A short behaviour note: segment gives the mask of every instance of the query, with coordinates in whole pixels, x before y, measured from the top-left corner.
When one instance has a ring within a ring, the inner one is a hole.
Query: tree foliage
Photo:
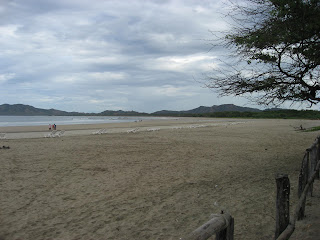
[[[256,97],[255,101],[261,104],[278,104],[286,101],[299,102],[308,102],[314,105],[320,101],[320,5],[320,0],[247,0],[245,4],[236,4],[236,14],[231,15],[237,24],[233,29],[231,33],[224,35],[225,47],[231,48],[244,64],[238,62],[234,65],[230,65],[225,69],[215,70],[209,78],[207,86],[218,90],[222,96],[227,95],[244,95],[249,94]]]

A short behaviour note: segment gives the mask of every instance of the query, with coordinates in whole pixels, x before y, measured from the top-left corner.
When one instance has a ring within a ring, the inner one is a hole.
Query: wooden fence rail
[[[276,177],[277,188],[276,211],[276,221],[275,240],[288,240],[294,231],[296,221],[305,218],[304,214],[307,194],[308,195],[312,196],[313,188],[313,183],[315,179],[319,179],[320,157],[320,135],[311,147],[307,149],[302,161],[299,177],[298,194],[299,200],[292,215],[289,214],[289,208],[290,182],[287,174],[277,174]],[[217,214],[211,215],[210,220],[195,230],[182,240],[206,240],[215,235],[216,235],[216,240],[234,240],[234,218],[228,213],[224,213],[222,210],[221,214]]]
[[[234,220],[229,213],[224,213],[222,210],[221,214],[214,214],[210,216],[211,219],[207,222],[195,230],[185,238],[182,238],[182,240],[206,240],[216,234],[216,240],[233,240],[234,232]]]
[[[318,137],[314,144],[308,149],[307,149],[303,159],[299,176],[298,194],[299,200],[294,210],[293,214],[290,217],[288,213],[289,209],[289,200],[290,184],[282,185],[281,184],[282,190],[278,187],[277,192],[283,191],[282,195],[281,194],[277,195],[277,217],[275,239],[278,240],[288,240],[294,231],[295,229],[295,224],[297,220],[302,220],[305,216],[305,210],[306,198],[308,194],[312,197],[313,189],[313,183],[315,179],[319,179],[320,157],[320,137]],[[277,183],[278,186],[279,177],[276,177]],[[286,198],[282,196],[285,195],[286,192],[288,196]],[[281,212],[279,216],[278,215],[279,212]],[[280,219],[278,222],[278,217]]]

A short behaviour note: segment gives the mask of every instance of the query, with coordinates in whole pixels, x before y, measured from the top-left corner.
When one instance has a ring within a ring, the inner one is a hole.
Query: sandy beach
[[[126,239],[145,240],[157,240],[180,239],[208,220],[211,214],[226,210],[235,218],[235,239],[273,239],[275,224],[275,173],[288,173],[291,184],[291,206],[297,203],[297,182],[302,158],[305,150],[313,143],[319,132],[304,132],[296,130],[301,125],[306,128],[320,125],[320,120],[267,120],[182,118],[170,120],[91,125],[80,125],[58,126],[58,130],[66,130],[61,137],[44,137],[49,132],[46,126],[21,127],[0,127],[0,133],[6,133],[6,139],[0,139],[0,146],[9,146],[11,149],[0,149],[0,223],[0,240],[84,239],[97,239],[120,240]],[[308,197],[306,209],[307,218],[299,223],[291,239],[316,239],[320,234],[318,227],[320,223],[320,184],[318,179],[314,185],[314,197]],[[102,129],[104,134],[92,134]]]

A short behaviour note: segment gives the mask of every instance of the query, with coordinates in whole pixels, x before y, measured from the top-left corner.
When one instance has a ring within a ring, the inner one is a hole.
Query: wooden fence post
[[[277,239],[280,234],[285,230],[289,223],[289,208],[290,182],[287,174],[277,174],[276,177],[277,192],[276,207],[276,222],[275,239]]]
[[[225,228],[225,229],[221,231],[216,233],[216,240],[233,240],[234,238],[234,219],[232,216],[229,220],[229,222],[227,228]],[[223,213],[224,212],[220,213],[223,214]]]
[[[311,182],[313,182],[316,176],[316,172],[314,171],[310,176],[310,177],[308,180],[304,190],[303,191],[300,198],[299,199],[298,203],[295,208],[293,215],[292,215],[288,226],[281,234],[277,239],[278,240],[288,240],[294,231],[297,218],[299,216],[302,205],[305,205],[305,203],[309,187],[310,187]],[[315,169],[318,170],[320,169],[320,162],[319,160]]]
[[[308,152],[308,157],[307,174],[307,182],[308,180],[310,175],[314,172],[315,166],[313,166],[313,163],[312,148],[309,148],[305,150]],[[313,194],[313,182],[312,182],[309,189],[309,192],[308,192],[311,197]]]
[[[318,136],[317,141],[317,149],[316,153],[317,157],[316,156],[317,164],[319,160],[320,162],[320,136]],[[319,168],[316,173],[316,177],[315,178],[319,180],[320,179]]]
[[[309,175],[308,177],[309,156],[309,152],[307,150],[303,158],[300,171],[299,178],[298,193],[298,197],[299,199],[303,191],[308,180]]]
[[[309,153],[307,150],[306,152],[303,159],[302,164],[300,171],[299,177],[298,194],[298,198],[300,199],[303,192],[308,181],[309,173],[308,175],[309,163]],[[305,206],[306,200],[304,200],[301,205],[297,219],[300,220],[302,220],[305,216]]]
[[[319,160],[318,159],[318,146],[317,141],[312,147],[310,151],[309,157],[311,166],[311,169],[310,174],[314,173],[312,172],[315,171],[316,171],[316,166]],[[318,176],[318,171],[316,174],[316,179]]]

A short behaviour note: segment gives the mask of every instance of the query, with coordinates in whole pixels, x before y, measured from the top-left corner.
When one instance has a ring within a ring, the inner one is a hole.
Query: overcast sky
[[[13,104],[20,103],[42,108],[53,108],[66,111],[99,112],[106,110],[133,110],[143,112],[153,112],[159,110],[187,110],[201,106],[210,106],[231,103],[243,106],[254,106],[242,98],[226,97],[220,98],[211,90],[203,87],[199,80],[219,63],[220,53],[210,49],[207,39],[212,39],[211,31],[223,31],[229,27],[221,14],[226,8],[223,0],[151,0],[9,0],[0,0],[0,104],[6,103]]]

